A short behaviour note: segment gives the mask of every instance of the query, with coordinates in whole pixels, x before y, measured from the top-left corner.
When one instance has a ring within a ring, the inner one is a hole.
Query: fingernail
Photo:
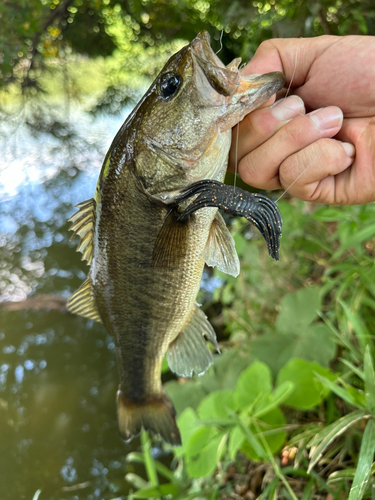
[[[345,142],[339,141],[337,142],[340,142],[344,149],[348,157],[353,158],[355,155],[355,147],[353,144]]]
[[[304,104],[301,98],[297,96],[290,96],[274,103],[271,107],[271,111],[275,118],[280,121],[286,121],[291,119],[300,114],[305,112]]]
[[[321,130],[327,130],[341,125],[343,118],[343,114],[340,108],[333,106],[325,108],[321,108],[312,112],[308,115],[317,128]]]

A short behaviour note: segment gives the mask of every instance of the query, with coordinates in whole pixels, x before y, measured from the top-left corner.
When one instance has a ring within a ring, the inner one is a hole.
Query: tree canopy
[[[71,54],[93,58],[113,55],[117,51],[125,51],[136,46],[161,50],[163,46],[176,40],[190,40],[202,29],[207,29],[218,43],[222,31],[224,40],[224,57],[240,56],[247,60],[263,40],[272,37],[295,37],[328,34],[340,35],[349,34],[375,34],[375,17],[371,0],[322,0],[312,3],[308,0],[262,0],[250,2],[239,0],[228,2],[223,0],[51,0],[3,0],[0,6],[0,20],[2,27],[0,35],[0,86],[8,86],[15,83],[23,89],[40,89],[40,76],[51,60],[64,60]]]

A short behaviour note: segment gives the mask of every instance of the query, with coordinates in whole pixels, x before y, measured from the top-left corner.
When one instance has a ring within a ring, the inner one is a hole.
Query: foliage
[[[321,206],[314,211],[303,202],[279,202],[284,219],[283,252],[280,263],[270,263],[260,240],[247,242],[254,237],[246,223],[235,220],[232,228],[241,258],[242,270],[238,281],[228,277],[227,283],[214,292],[213,300],[223,302],[222,320],[227,326],[227,336],[222,343],[223,353],[205,376],[186,381],[169,381],[165,388],[176,404],[183,445],[172,450],[174,456],[168,478],[162,471],[159,475],[165,489],[153,490],[150,481],[137,486],[133,475],[129,479],[134,488],[133,498],[159,498],[188,499],[235,498],[236,486],[228,478],[228,470],[239,470],[244,461],[248,464],[265,463],[273,472],[270,482],[264,481],[261,490],[250,490],[251,475],[247,478],[248,490],[262,498],[325,498],[329,494],[334,498],[360,499],[369,497],[373,484],[375,437],[375,386],[372,314],[374,303],[374,286],[373,243],[369,236],[374,237],[374,206],[334,208]],[[144,460],[140,454],[130,456],[129,460]]]

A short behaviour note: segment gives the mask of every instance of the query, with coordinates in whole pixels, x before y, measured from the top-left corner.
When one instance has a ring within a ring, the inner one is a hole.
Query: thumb
[[[254,56],[243,70],[243,74],[262,74],[274,71],[280,71],[284,73],[286,80],[285,86],[289,86],[291,80],[293,88],[299,87],[303,85],[308,77],[309,71],[313,63],[326,48],[336,41],[337,37],[329,36],[316,37],[318,38],[280,39],[274,39],[268,40],[262,43],[257,50]]]

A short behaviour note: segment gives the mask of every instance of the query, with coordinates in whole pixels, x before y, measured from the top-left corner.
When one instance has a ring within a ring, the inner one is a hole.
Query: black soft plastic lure
[[[196,196],[195,200],[184,210],[178,215],[178,220],[182,221],[197,210],[206,207],[216,207],[226,213],[238,216],[243,216],[253,224],[259,230],[266,242],[269,254],[274,260],[279,260],[279,252],[282,223],[282,218],[279,210],[276,204],[264,195],[256,193],[250,193],[234,186],[229,186],[215,180],[206,179],[194,183],[182,190],[181,194],[176,200],[177,204],[194,196]]]

